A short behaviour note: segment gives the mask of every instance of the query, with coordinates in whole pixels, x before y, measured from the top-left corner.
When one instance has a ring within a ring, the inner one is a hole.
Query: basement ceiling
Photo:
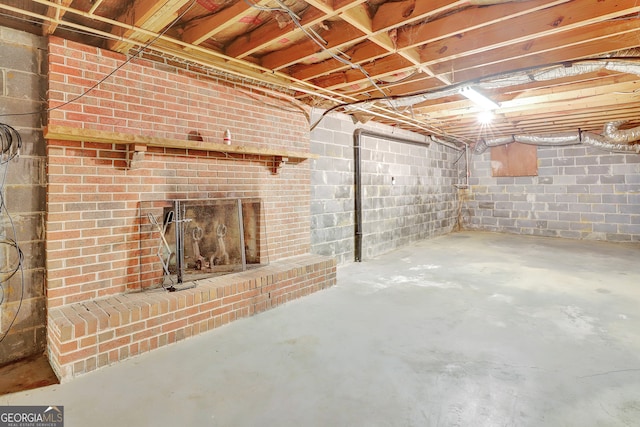
[[[141,48],[267,85],[311,106],[351,114],[360,121],[374,120],[429,135],[434,135],[462,143],[516,134],[545,134],[582,131],[601,133],[606,122],[625,121],[623,128],[640,127],[640,14],[638,0],[539,0],[517,1],[491,0],[401,0],[136,0],[3,0],[0,6],[0,24],[45,35],[51,34],[135,56]],[[458,93],[464,86],[472,86],[499,104],[492,125],[481,125],[476,118],[481,108]]]

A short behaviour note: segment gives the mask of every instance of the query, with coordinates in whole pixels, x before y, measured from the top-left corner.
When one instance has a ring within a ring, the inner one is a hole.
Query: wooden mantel
[[[318,155],[308,152],[248,146],[233,144],[229,145],[221,143],[216,143],[201,141],[171,139],[132,134],[111,132],[97,130],[54,125],[45,127],[44,134],[45,139],[72,141],[84,141],[109,144],[124,144],[134,147],[131,151],[146,151],[146,147],[155,147],[200,150],[227,153],[250,154],[278,158],[286,158],[299,161],[311,158],[317,158]]]

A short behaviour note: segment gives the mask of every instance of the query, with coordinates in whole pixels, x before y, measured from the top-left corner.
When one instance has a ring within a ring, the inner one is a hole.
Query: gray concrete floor
[[[403,248],[380,258],[339,268],[337,286],[230,325],[75,379],[69,383],[0,397],[0,404],[64,405],[66,426],[566,426],[639,426],[640,418],[640,246],[479,233],[456,233]]]

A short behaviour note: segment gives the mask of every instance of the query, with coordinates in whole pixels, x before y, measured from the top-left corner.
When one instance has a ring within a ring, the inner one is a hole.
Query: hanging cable
[[[7,235],[8,233],[3,229],[0,235],[0,248],[6,249],[6,252],[1,249],[0,254],[7,254],[6,259],[11,259],[10,255],[13,251],[15,254],[15,265],[9,265],[0,267],[0,311],[5,301],[5,287],[16,274],[20,271],[20,299],[14,315],[9,324],[4,331],[0,330],[0,344],[4,340],[13,326],[21,309],[24,297],[25,289],[23,265],[24,259],[24,255],[17,241],[17,231],[12,218],[7,208],[4,194],[7,175],[10,161],[19,156],[22,145],[22,141],[19,133],[12,127],[6,124],[0,123],[0,168],[3,169],[0,181],[0,216],[7,216],[11,237]]]

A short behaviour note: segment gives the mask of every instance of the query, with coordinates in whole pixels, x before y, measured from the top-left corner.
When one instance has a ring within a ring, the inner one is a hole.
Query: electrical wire
[[[465,150],[461,151],[461,153],[453,163],[453,165],[455,165],[461,160],[462,156],[466,154]]]
[[[327,53],[335,60],[353,69],[360,71],[376,90],[382,94],[382,99],[388,98],[388,96],[378,84],[374,81],[366,70],[360,65],[352,62],[347,59],[339,57],[326,47],[326,42],[313,29],[309,30],[302,25],[300,21],[300,17],[281,1],[277,0],[276,1],[280,6],[280,8],[269,7],[269,8],[260,6],[248,0],[243,0],[251,7],[263,11],[279,11],[288,14],[291,20],[297,28],[301,30],[307,37],[322,49],[322,51]],[[395,107],[390,104],[390,105],[395,111],[399,113]]]
[[[4,303],[6,292],[4,288],[15,275],[20,272],[21,293],[18,306],[12,319],[4,332],[0,331],[0,344],[4,341],[15,322],[22,307],[25,291],[25,282],[23,266],[24,262],[24,255],[17,241],[17,231],[12,218],[6,206],[5,196],[4,198],[5,187],[10,162],[19,156],[22,145],[22,140],[20,135],[12,126],[0,122],[0,167],[3,167],[2,177],[0,180],[0,215],[4,214],[8,219],[9,227],[13,237],[7,237],[5,232],[0,238],[0,246],[4,246],[8,247],[10,251],[15,250],[17,260],[15,266],[4,267],[0,269],[0,309]]]
[[[164,29],[127,59],[82,93],[61,104],[46,109],[45,112],[50,112],[59,109],[76,102],[87,95],[91,92],[96,89],[104,82],[133,60],[139,57],[142,53],[144,51],[152,45],[161,37],[178,23],[178,21],[192,9],[197,2],[197,0],[193,0],[191,4]],[[0,117],[19,116],[23,116],[41,114],[41,111],[31,111],[33,112],[21,113],[10,113],[0,114]]]

